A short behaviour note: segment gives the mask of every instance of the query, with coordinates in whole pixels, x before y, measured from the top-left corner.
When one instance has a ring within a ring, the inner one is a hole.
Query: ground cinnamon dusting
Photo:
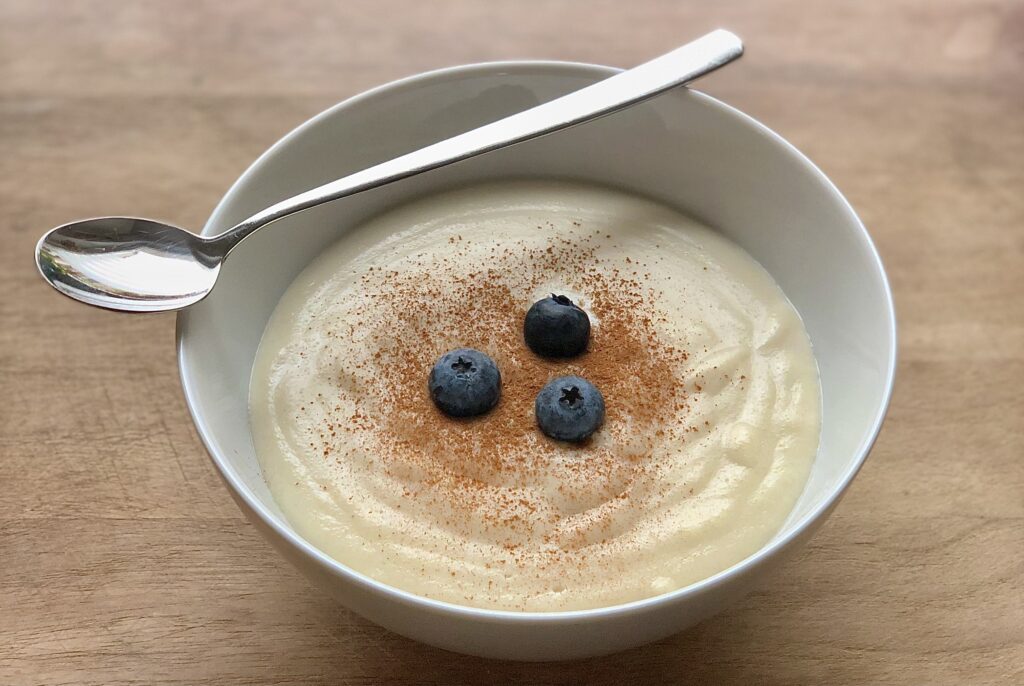
[[[404,494],[437,515],[438,523],[462,538],[486,530],[488,539],[499,541],[511,561],[527,553],[535,563],[564,561],[576,551],[614,535],[615,512],[642,506],[643,499],[658,495],[657,469],[648,459],[655,441],[676,440],[697,429],[678,422],[688,412],[692,392],[683,383],[689,352],[663,343],[657,329],[667,316],[655,307],[659,293],[646,285],[645,264],[628,258],[629,274],[603,263],[596,246],[608,237],[586,232],[576,220],[569,239],[553,234],[545,247],[512,241],[491,248],[486,263],[466,274],[464,254],[472,246],[459,235],[449,238],[444,259],[426,255],[414,258],[410,270],[368,269],[361,277],[361,288],[376,295],[358,309],[350,330],[372,325],[368,344],[374,351],[374,388],[359,389],[366,405],[348,416],[331,416],[321,433],[324,458],[345,459],[334,451],[345,442],[339,431],[373,435],[385,475],[407,485]],[[485,416],[466,420],[451,419],[436,409],[429,396],[426,377],[437,358],[447,350],[462,346],[480,349],[494,358],[502,374],[502,395],[498,406]],[[522,323],[532,299],[521,296],[555,280],[580,295],[593,323],[589,351],[572,360],[547,360],[534,355],[523,342]],[[569,374],[583,376],[599,387],[606,400],[606,422],[593,438],[577,446],[553,441],[536,429],[533,399],[550,378]],[[557,503],[539,495],[552,478],[559,484]],[[538,232],[554,228],[549,224],[538,226]]]

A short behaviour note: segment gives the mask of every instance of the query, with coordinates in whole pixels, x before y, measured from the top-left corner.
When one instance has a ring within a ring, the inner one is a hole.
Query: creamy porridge
[[[267,326],[253,371],[249,408],[255,444],[265,478],[284,515],[301,535],[337,560],[377,580],[431,598],[486,608],[550,611],[604,606],[661,594],[719,572],[759,549],[783,525],[804,485],[819,442],[819,391],[816,366],[800,319],[773,280],[751,257],[725,238],[664,206],[610,189],[551,182],[512,182],[464,189],[401,206],[346,235],[305,270],[288,289]],[[503,377],[500,401],[489,413],[470,419],[447,418],[432,404],[425,380],[440,354],[459,347],[474,347],[493,358]],[[549,379],[566,374],[584,377],[600,389],[606,404],[605,423],[586,441],[576,445],[552,440],[537,430],[533,399]],[[567,295],[587,312],[593,325],[588,351],[575,359],[550,360],[537,357],[523,342],[523,317],[532,303],[552,293]]]

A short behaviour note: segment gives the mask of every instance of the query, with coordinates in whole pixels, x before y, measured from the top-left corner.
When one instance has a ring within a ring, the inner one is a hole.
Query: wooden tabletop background
[[[1008,0],[901,0],[893,2],[644,2],[294,0],[278,3],[0,0],[0,548],[0,684],[225,684],[327,682],[347,684],[1024,683],[1024,2]],[[77,217],[119,213],[151,216],[198,229],[226,188],[260,152],[295,125],[341,99],[397,77],[448,65],[511,58],[554,58],[631,66],[719,25],[744,37],[748,56],[700,86],[766,123],[801,148],[842,188],[876,238],[895,290],[901,337],[898,382],[889,418],[872,456],[828,524],[775,581],[718,617],[660,643],[602,659],[551,665],[499,663],[447,653],[392,635],[325,599],[269,548],[230,500],[192,428],[178,384],[173,345],[174,316],[121,316],[77,305],[50,291],[35,274],[30,253],[42,230]]]

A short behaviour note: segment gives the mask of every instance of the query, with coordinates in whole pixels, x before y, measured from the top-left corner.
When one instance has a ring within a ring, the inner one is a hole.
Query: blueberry
[[[501,388],[501,378],[499,370],[493,360],[482,352],[468,348],[461,348],[446,353],[437,360],[429,376],[428,387],[431,397],[435,403],[444,413],[456,417],[474,416],[487,412],[497,404]]]
[[[590,333],[590,322],[587,314],[566,296],[552,294],[551,296],[538,301],[532,305],[526,315],[524,323],[524,337],[527,344],[536,354],[546,357],[570,357],[578,355],[586,350]]]
[[[574,376],[564,376],[550,381],[540,392],[535,401],[535,414],[540,429],[549,437],[559,440],[577,442],[586,439],[602,424],[605,413],[605,406],[603,396],[595,386],[584,379]]]

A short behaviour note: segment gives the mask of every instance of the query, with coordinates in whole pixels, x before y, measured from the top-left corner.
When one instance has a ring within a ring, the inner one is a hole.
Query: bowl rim
[[[253,514],[285,541],[334,575],[343,577],[373,594],[382,594],[402,604],[479,621],[526,623],[574,622],[597,620],[648,610],[714,589],[742,576],[783,551],[825,517],[837,503],[863,465],[880,432],[892,398],[897,361],[897,338],[895,308],[892,291],[877,248],[856,212],[834,183],[805,155],[778,134],[745,113],[700,91],[687,88],[691,95],[768,138],[806,167],[838,202],[856,228],[869,253],[885,299],[889,351],[883,395],[868,434],[858,448],[855,458],[830,492],[823,500],[797,521],[785,535],[771,540],[758,550],[720,572],[672,591],[634,601],[588,609],[552,611],[521,611],[482,608],[428,598],[379,581],[332,558],[297,533],[289,524],[266,508],[214,446],[211,428],[197,410],[197,392],[191,382],[186,338],[189,310],[179,311],[176,322],[176,353],[185,401],[201,441],[224,481]],[[590,75],[608,77],[622,69],[590,63],[550,60],[506,60],[451,66],[403,77],[369,89],[341,101],[299,124],[262,153],[224,193],[200,233],[212,236],[214,225],[220,221],[229,199],[274,155],[311,127],[351,107],[387,93],[472,76],[533,72],[570,76]]]

